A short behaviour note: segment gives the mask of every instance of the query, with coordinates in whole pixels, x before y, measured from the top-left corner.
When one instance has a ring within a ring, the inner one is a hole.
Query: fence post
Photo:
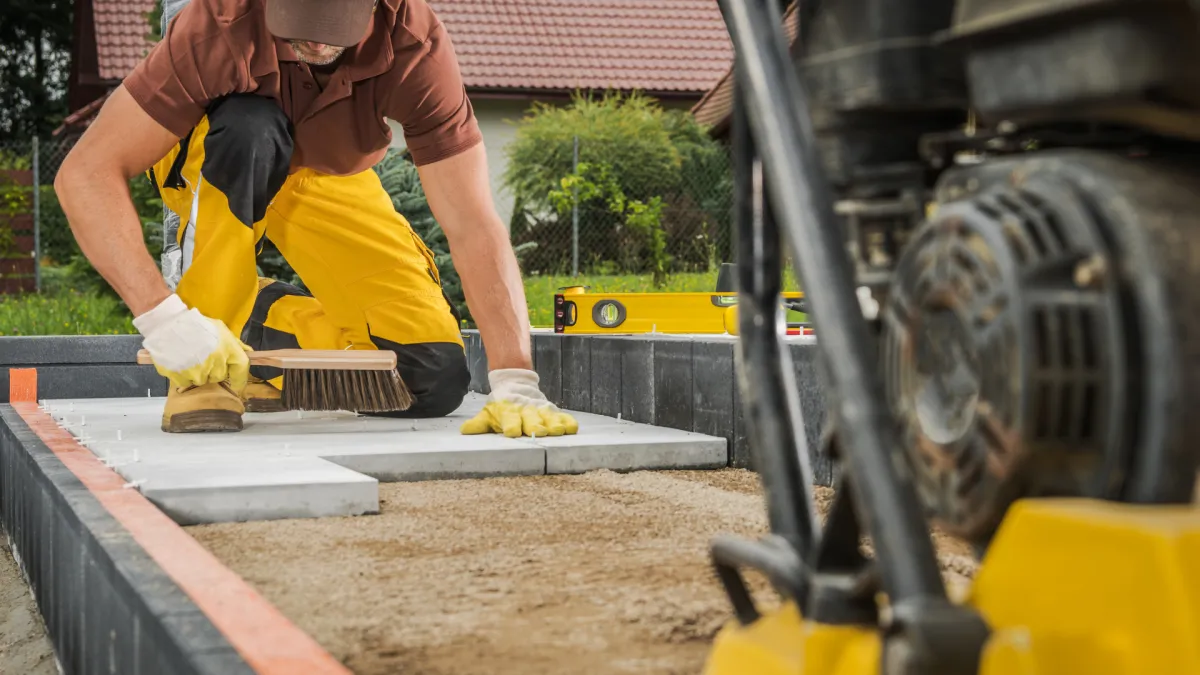
[[[35,134],[33,138],[32,149],[33,199],[33,250],[35,281],[35,292],[41,293],[40,257],[40,191],[41,183],[40,176],[39,137]]]
[[[579,220],[578,197],[578,183],[573,186],[572,217],[572,273],[573,277],[578,277],[579,273]],[[574,150],[572,171],[576,176],[578,172],[579,156],[579,138],[576,134],[574,137]]]

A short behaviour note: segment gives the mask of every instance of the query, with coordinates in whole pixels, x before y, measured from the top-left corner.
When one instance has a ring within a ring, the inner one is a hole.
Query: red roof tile
[[[468,88],[575,90],[591,88],[696,93],[704,92],[726,72],[733,50],[716,0],[428,0],[451,34]],[[155,0],[94,0],[100,77],[121,80],[139,61],[147,47],[144,37],[150,27],[142,14],[151,10]]]
[[[150,47],[147,37],[152,27],[145,15],[154,9],[156,0],[92,0],[95,26],[99,77],[105,80],[122,80],[136,65]]]
[[[587,88],[700,93],[712,86],[726,70],[732,57],[731,44],[716,0],[428,0],[449,30],[468,87],[571,90]]]

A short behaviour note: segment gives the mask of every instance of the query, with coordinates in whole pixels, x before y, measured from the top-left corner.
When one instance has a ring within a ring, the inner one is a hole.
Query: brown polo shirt
[[[288,42],[274,37],[266,28],[264,0],[192,0],[171,22],[166,35],[124,81],[124,86],[150,116],[173,133],[183,137],[201,120],[209,103],[231,93],[253,93],[275,100],[295,127],[292,169],[308,168],[328,174],[347,175],[366,170],[382,158],[393,137],[384,117],[399,122],[415,164],[426,164],[450,157],[479,143],[482,137],[462,80],[449,35],[425,0],[379,0],[367,36],[355,47],[347,49],[323,91],[307,65],[299,61]]]

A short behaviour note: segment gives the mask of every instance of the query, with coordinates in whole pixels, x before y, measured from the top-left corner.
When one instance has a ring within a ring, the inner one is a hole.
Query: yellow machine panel
[[[1017,501],[994,540],[964,601],[980,612],[992,631],[982,656],[979,675],[1200,675],[1200,510],[1193,506],[1140,506],[1079,499]],[[880,672],[881,641],[877,630],[864,627],[829,626],[803,620],[790,602],[744,627],[734,620],[717,635],[704,675],[873,675]]]

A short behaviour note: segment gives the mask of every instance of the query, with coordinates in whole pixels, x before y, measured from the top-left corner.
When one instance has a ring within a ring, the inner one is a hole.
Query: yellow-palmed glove
[[[169,379],[173,387],[184,388],[225,381],[239,395],[246,386],[249,373],[248,348],[222,322],[208,318],[195,309],[189,309],[177,295],[172,294],[157,306],[135,318],[132,323],[143,336],[143,346],[150,353],[158,373]]]
[[[525,436],[534,437],[558,436],[578,433],[578,423],[572,416],[564,412],[548,401],[538,386],[539,378],[536,372],[524,369],[500,369],[489,372],[490,394],[482,411],[462,425],[460,433],[467,434],[501,433],[510,438]]]

